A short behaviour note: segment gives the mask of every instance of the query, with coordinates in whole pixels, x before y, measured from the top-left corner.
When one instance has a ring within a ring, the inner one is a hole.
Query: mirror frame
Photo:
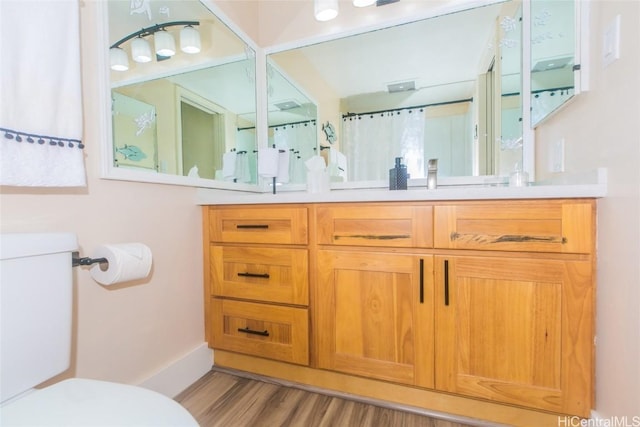
[[[477,0],[434,8],[396,19],[386,20],[354,29],[338,31],[331,34],[310,37],[265,47],[263,51],[265,58],[269,55],[320,43],[423,20],[453,13],[466,11],[485,6],[504,2],[507,0]],[[530,126],[531,120],[530,108],[531,104],[529,95],[531,90],[530,77],[527,70],[530,69],[530,0],[521,0],[522,4],[523,23],[522,32],[522,59],[523,81],[522,87],[523,149],[522,170],[528,173],[531,181],[535,181],[535,154],[534,129]],[[446,177],[439,178],[439,185],[475,185],[498,184],[506,183],[509,178],[495,175],[483,175],[479,176],[468,176]],[[331,182],[331,189],[348,189],[383,188],[388,186],[388,181],[354,181],[341,183]],[[426,186],[426,178],[410,180],[409,186]],[[318,112],[318,119],[321,123],[324,119]],[[260,104],[258,108],[266,108],[265,105]],[[288,190],[287,186],[283,186],[282,190]],[[264,128],[261,133],[267,133]]]
[[[96,25],[97,49],[102,49],[103,55],[98,55],[97,74],[100,88],[98,99],[100,120],[101,150],[101,169],[100,178],[107,179],[129,181],[164,184],[254,192],[260,192],[259,185],[219,181],[210,179],[135,170],[136,169],[119,168],[114,166],[113,137],[111,106],[111,84],[108,64],[109,42],[108,7],[108,1],[101,1],[94,5],[98,8]],[[266,102],[264,93],[266,89],[264,72],[258,71],[264,69],[265,57],[263,50],[216,5],[211,0],[200,0],[203,5],[241,39],[248,46],[255,51],[256,71],[256,129],[266,128],[266,118],[262,104]],[[266,142],[261,130],[257,135],[257,146],[261,148]],[[153,78],[167,77],[159,74]]]

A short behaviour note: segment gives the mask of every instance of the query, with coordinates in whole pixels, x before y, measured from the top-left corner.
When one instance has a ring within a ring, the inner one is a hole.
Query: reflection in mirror
[[[411,179],[426,177],[426,164],[430,158],[438,158],[438,175],[442,177],[492,175],[512,170],[521,162],[522,150],[510,150],[507,156],[496,141],[517,140],[516,144],[522,144],[520,62],[517,55],[504,66],[502,75],[496,62],[499,24],[504,16],[516,21],[517,25],[512,29],[517,51],[521,49],[521,26],[516,15],[520,2],[505,2],[491,5],[271,54],[270,59],[278,63],[310,93],[323,93],[318,99],[323,122],[327,119],[334,121],[339,133],[337,141],[331,144],[327,157],[333,181],[382,181],[387,179],[395,157],[403,157]],[[311,69],[317,77],[310,82],[304,78]]]
[[[530,2],[531,8],[531,112],[532,127],[539,123],[575,95],[574,67],[575,63],[575,0],[535,0]]]
[[[128,35],[144,29],[161,27],[163,22],[198,22],[189,29],[187,37],[199,37],[199,49],[180,48],[185,36],[180,25],[167,27],[166,31],[174,38],[175,47],[173,56],[160,56],[156,51],[149,62],[139,62],[138,46],[133,44],[141,39],[158,48],[158,32],[147,32],[117,46],[123,51],[128,64],[126,70],[111,70],[113,157],[113,167],[151,171],[157,173],[242,183],[256,184],[256,111],[255,52],[198,0],[176,1],[154,0],[142,2],[139,10],[131,10],[129,2],[110,0],[108,5],[110,42],[112,47]]]
[[[288,173],[279,173],[279,182],[283,184],[304,184],[306,180],[306,170],[304,162],[316,154],[317,146],[317,107],[290,77],[285,77],[276,64],[271,60],[267,65],[268,124],[268,137],[269,145],[287,153],[288,153]]]
[[[502,176],[507,176],[516,170],[523,171],[523,138],[522,65],[522,8],[520,3],[512,3],[502,12],[499,28],[498,56],[501,60],[497,62],[500,68],[500,81],[499,102],[499,107],[496,113],[496,129],[500,132],[496,139],[495,149],[496,153],[493,173]]]

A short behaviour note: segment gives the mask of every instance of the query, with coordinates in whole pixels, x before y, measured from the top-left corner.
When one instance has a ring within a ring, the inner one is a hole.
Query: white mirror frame
[[[237,183],[185,176],[134,170],[135,169],[119,168],[114,166],[113,138],[111,110],[111,86],[108,63],[109,45],[108,8],[108,1],[101,1],[96,4],[98,11],[98,19],[96,24],[97,48],[102,50],[102,55],[98,55],[97,74],[101,89],[98,95],[99,112],[100,116],[101,153],[101,178],[107,179],[164,184],[255,192],[260,192],[258,185]],[[265,66],[265,54],[237,25],[226,16],[219,7],[209,0],[201,0],[203,4],[248,45],[256,54],[256,129],[266,129],[266,111],[262,106],[266,101],[266,72],[261,71]],[[257,146],[261,147],[266,145],[266,131],[257,133]]]

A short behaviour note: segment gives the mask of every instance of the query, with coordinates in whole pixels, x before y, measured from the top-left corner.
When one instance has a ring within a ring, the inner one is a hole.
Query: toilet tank
[[[0,403],[5,401],[68,369],[70,362],[72,316],[72,251],[77,250],[77,236],[72,233],[7,233],[0,236]]]

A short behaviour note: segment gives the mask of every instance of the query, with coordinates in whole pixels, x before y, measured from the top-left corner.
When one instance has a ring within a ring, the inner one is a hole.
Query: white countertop
[[[574,180],[563,179],[564,183],[542,183],[520,187],[511,187],[503,185],[490,186],[482,185],[456,186],[441,186],[433,190],[429,190],[423,187],[411,187],[407,190],[396,190],[392,191],[384,188],[362,189],[334,189],[328,192],[320,193],[310,193],[306,191],[280,191],[275,194],[200,188],[197,193],[196,199],[197,205],[246,204],[294,203],[347,202],[428,201],[469,200],[532,199],[567,198],[600,198],[606,196],[606,170],[599,169],[593,173],[582,176],[582,183]]]

